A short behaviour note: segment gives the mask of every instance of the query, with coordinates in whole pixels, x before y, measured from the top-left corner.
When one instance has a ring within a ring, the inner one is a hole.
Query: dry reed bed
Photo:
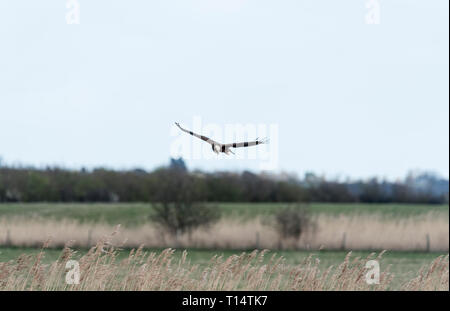
[[[279,249],[323,249],[382,250],[425,251],[449,251],[449,223],[448,216],[431,213],[427,215],[398,219],[391,219],[378,215],[332,216],[320,214],[315,218],[316,228],[307,232],[298,240],[280,240],[277,234],[267,219],[256,219],[243,222],[235,219],[223,219],[207,231],[203,230],[196,230],[191,237],[183,236],[176,238],[169,236],[151,224],[143,225],[136,227],[125,227],[121,229],[121,233],[115,236],[113,241],[116,245],[120,243],[129,248],[137,248],[140,244],[150,248],[183,247],[234,249],[252,249],[256,248]],[[0,245],[28,247],[39,247],[50,237],[52,241],[49,247],[63,247],[68,240],[74,240],[74,247],[91,247],[102,237],[113,231],[113,226],[101,223],[89,224],[66,220],[58,221],[52,220],[12,218],[0,219]]]
[[[50,264],[43,264],[44,248],[36,257],[23,255],[15,260],[0,263],[0,290],[157,290],[305,290],[309,291],[328,290],[449,290],[449,256],[440,256],[424,267],[413,278],[396,288],[391,288],[391,283],[395,276],[389,272],[389,267],[380,274],[380,283],[376,285],[368,285],[365,276],[368,271],[364,264],[371,259],[381,259],[383,251],[376,257],[374,252],[365,258],[351,258],[351,251],[342,263],[335,267],[331,266],[324,270],[319,270],[319,261],[310,256],[300,265],[286,265],[283,258],[272,255],[269,260],[264,260],[267,251],[255,251],[225,258],[214,256],[205,267],[191,264],[185,251],[180,259],[173,258],[174,250],[168,248],[160,253],[146,253],[142,247],[132,250],[127,258],[121,261],[117,260],[120,250],[112,246],[110,238],[103,238],[83,256],[78,259],[80,267],[80,284],[65,284],[66,262],[74,257],[75,253],[67,244],[58,260]]]

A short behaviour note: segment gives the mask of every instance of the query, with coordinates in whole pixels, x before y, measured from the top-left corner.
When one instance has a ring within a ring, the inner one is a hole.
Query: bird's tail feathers
[[[261,139],[257,138],[258,143],[261,144],[268,144],[270,140],[268,140],[270,139],[266,137]]]

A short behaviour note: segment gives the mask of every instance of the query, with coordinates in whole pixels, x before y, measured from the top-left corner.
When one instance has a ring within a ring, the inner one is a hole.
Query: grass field
[[[107,223],[113,225],[120,223],[124,226],[134,226],[147,223],[152,212],[151,204],[145,203],[117,203],[113,204],[93,203],[86,204],[78,203],[44,203],[28,204],[18,203],[16,204],[0,204],[0,218],[22,217],[27,219],[34,218],[52,219],[57,220],[63,219],[74,220],[83,223]],[[308,205],[311,214],[344,215],[371,215],[376,214],[388,218],[404,218],[412,216],[418,216],[430,213],[435,213],[447,218],[449,214],[449,205],[422,205],[400,204],[362,204],[356,203],[350,204],[313,203]],[[259,216],[263,217],[271,215],[279,208],[288,205],[283,203],[216,203],[217,207],[222,211],[224,217],[228,218],[249,219]]]
[[[294,243],[281,244],[269,221],[277,209],[288,204],[216,203],[224,217],[211,230],[194,232],[192,240],[182,237],[176,240],[161,236],[159,231],[149,220],[152,210],[151,205],[142,203],[126,204],[65,204],[39,203],[35,204],[0,204],[0,283],[0,289],[125,289],[134,290],[175,289],[190,290],[251,289],[310,290],[330,289],[335,290],[376,289],[399,290],[448,289],[448,239],[449,205],[361,204],[310,204],[309,209],[317,224],[317,232]],[[61,259],[62,245],[73,239],[71,258],[79,260],[88,280],[79,288],[69,287],[63,282],[65,270]],[[373,249],[379,252],[384,249],[401,250],[387,252],[379,259],[383,282],[381,286],[368,286],[361,278],[365,271],[364,265]],[[122,245],[124,249],[115,253],[102,252],[88,253],[88,248],[110,234],[119,222],[123,227],[109,240],[112,245]],[[40,246],[50,235],[56,243],[41,253]],[[255,248],[277,249],[264,255],[248,254]],[[130,248],[145,245],[146,249],[130,256]],[[270,259],[274,253],[283,258],[275,264]],[[174,252],[163,249],[175,246]],[[427,247],[426,237],[432,243]],[[187,258],[182,254],[187,248]],[[420,252],[428,248],[431,252]]]
[[[427,253],[419,252],[403,252],[391,251],[384,254],[380,264],[382,268],[392,264],[391,272],[398,274],[407,274],[408,272],[417,271],[421,266],[430,262],[437,257],[441,255],[447,255],[446,253],[436,252]],[[344,251],[273,251],[268,255],[276,254],[285,258],[286,264],[295,265],[301,264],[310,255],[320,259],[320,267],[323,268],[333,265],[337,265],[343,261],[348,252]],[[188,249],[188,257],[192,264],[198,264],[203,265],[207,264],[214,255],[228,257],[235,254],[239,254],[243,252],[239,250],[218,250]],[[29,254],[36,255],[40,252],[40,248],[34,248],[0,247],[0,262],[17,259],[21,254]],[[61,254],[62,249],[46,249],[43,262],[48,264],[58,259]],[[352,251],[352,257],[366,257],[372,252],[364,251]],[[129,250],[125,250],[119,253],[118,259],[125,259],[129,254]],[[87,249],[77,249],[76,259],[80,257],[88,251]],[[175,250],[174,257],[177,261],[181,257],[183,250]],[[159,252],[163,249],[145,249],[149,251]]]
[[[287,283],[293,271],[301,271],[310,269],[317,277],[329,269],[337,275],[342,276],[341,270],[349,252],[341,252],[319,251],[315,252],[295,251],[276,252],[277,258],[282,257],[283,259],[279,273]],[[387,252],[380,258],[380,272],[388,274],[385,278],[387,290],[393,290],[404,289],[406,283],[415,278],[421,268],[429,266],[431,262],[439,256],[447,254],[434,253]],[[209,250],[191,250],[187,252],[186,262],[183,261],[183,250],[176,250],[164,267],[170,270],[169,266],[180,268],[180,261],[189,268],[197,266],[196,270],[205,272],[211,270],[211,265],[215,258],[222,256],[223,260],[219,261],[219,266],[234,256],[243,256],[243,252],[230,250],[225,251]],[[32,255],[30,266],[35,266],[41,250],[34,248],[0,248],[0,268],[2,262],[14,263],[22,254]],[[38,261],[44,270],[61,260],[62,249],[47,249]],[[271,264],[270,259],[273,253],[269,252],[260,260],[254,261],[249,273]],[[364,264],[365,260],[370,254],[369,252],[351,252],[348,263],[355,263],[361,257],[360,264]],[[121,250],[108,264],[126,262],[130,255],[130,250]],[[356,269],[345,277],[348,282],[352,282],[355,275],[364,271],[364,267],[359,266],[360,271]],[[349,289],[359,289],[376,290],[377,286],[352,285],[348,283]],[[87,249],[78,249],[71,259],[78,260],[87,253]],[[143,259],[145,259],[145,253],[153,251],[158,256],[165,252],[161,250],[144,250]],[[448,256],[440,267],[448,272]],[[446,283],[440,285],[439,289],[448,289],[448,277]],[[438,286],[436,278],[426,286]],[[191,278],[203,279],[200,274],[192,274]],[[301,289],[308,289],[311,285],[303,284]],[[244,283],[242,290],[252,285]],[[234,284],[232,289],[239,289],[240,285]],[[283,289],[292,289],[287,286],[279,285]],[[312,283],[316,284],[322,278],[318,278]],[[372,259],[376,258],[376,254],[372,254]],[[97,264],[102,261],[97,259]],[[260,276],[262,282],[264,277]],[[124,274],[119,271],[119,275]],[[146,260],[142,260],[141,264]]]
[[[449,238],[448,205],[354,204],[310,204],[309,209],[316,228],[313,232],[305,232],[299,241],[280,241],[273,225],[275,211],[287,204],[246,204],[222,203],[216,206],[223,211],[223,218],[208,230],[195,230],[191,236],[180,236],[176,238],[167,235],[148,219],[153,211],[151,204],[63,204],[41,203],[39,204],[0,204],[0,245],[7,245],[19,247],[37,247],[50,237],[52,238],[52,247],[61,247],[69,240],[76,240],[76,247],[90,247],[101,237],[113,231],[116,225],[121,224],[120,234],[117,239],[127,240],[125,247],[137,247],[142,244],[149,248],[182,247],[188,248],[241,249],[263,248],[272,249],[294,249],[363,250],[444,251],[448,250]]]

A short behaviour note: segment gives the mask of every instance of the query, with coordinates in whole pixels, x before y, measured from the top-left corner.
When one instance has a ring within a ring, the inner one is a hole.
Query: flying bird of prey
[[[183,128],[178,124],[180,123],[175,122],[175,123],[182,131],[187,133],[198,138],[199,138],[208,143],[211,144],[212,148],[213,151],[218,154],[221,152],[226,154],[229,155],[230,153],[235,154],[229,149],[231,148],[246,147],[269,143],[268,142],[268,139],[264,139],[260,140],[257,138],[255,141],[245,142],[236,143],[222,144],[211,139],[205,136],[197,134],[191,131],[189,131]]]

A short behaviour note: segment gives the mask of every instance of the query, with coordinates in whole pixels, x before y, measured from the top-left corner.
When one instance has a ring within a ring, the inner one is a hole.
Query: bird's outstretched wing
[[[212,145],[217,145],[221,146],[223,145],[205,136],[197,134],[191,131],[189,131],[183,128],[178,124],[180,123],[175,122],[176,125],[183,131],[189,134],[205,141]]]
[[[225,148],[228,148],[233,147],[231,148],[246,147],[253,146],[262,144],[266,144],[270,141],[267,138],[259,140],[258,137],[255,141],[245,142],[236,143],[224,144]]]

